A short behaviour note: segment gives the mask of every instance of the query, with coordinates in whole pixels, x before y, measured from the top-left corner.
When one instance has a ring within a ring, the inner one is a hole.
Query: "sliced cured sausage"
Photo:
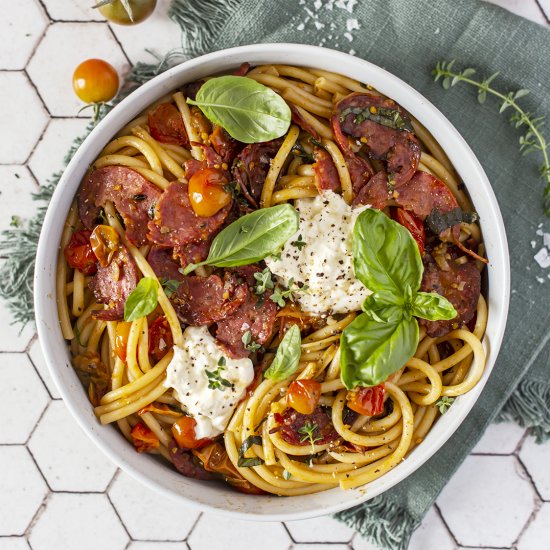
[[[293,445],[311,445],[311,441],[303,429],[306,424],[312,427],[312,437],[316,444],[322,445],[337,440],[339,436],[334,427],[330,418],[323,408],[317,406],[311,415],[306,415],[298,412],[291,408],[286,409],[282,414],[277,415],[276,420],[281,424],[279,433],[284,440]]]
[[[385,208],[395,195],[395,191],[388,187],[388,181],[386,172],[380,171],[375,174],[359,192],[353,201],[353,205],[369,205],[377,209],[381,209]]]
[[[112,201],[123,219],[128,239],[134,244],[139,246],[146,243],[147,224],[150,218],[149,214],[162,195],[162,191],[133,169],[121,166],[109,166],[92,171],[82,182],[77,199],[80,218],[84,226],[88,229],[92,229],[97,222],[100,215],[101,208],[108,201]]]
[[[189,141],[181,113],[172,103],[161,103],[149,112],[148,117],[148,123],[151,136],[159,142],[164,143],[180,145],[184,147],[189,147]]]
[[[223,281],[218,275],[211,275],[207,277],[193,276],[185,277],[171,299],[179,319],[184,323],[192,325],[208,325],[232,315],[246,299],[249,292],[245,284],[236,284],[235,277],[228,273]]]
[[[155,246],[152,246],[147,256],[147,260],[157,277],[160,279],[181,281],[184,277],[180,270],[182,266],[173,258],[172,249]]]
[[[206,240],[222,226],[231,209],[231,202],[211,217],[205,217],[197,216],[191,206],[188,194],[187,184],[175,181],[166,189],[157,203],[154,212],[154,218],[148,224],[149,231],[148,239],[159,245],[169,247],[178,247],[189,243],[198,242]]]
[[[205,470],[202,466],[198,464],[193,455],[190,451],[179,448],[176,442],[172,439],[169,443],[168,448],[170,457],[174,466],[178,472],[187,477],[202,480],[210,480],[215,479],[215,475]]]
[[[214,125],[213,131],[209,136],[209,142],[213,149],[221,159],[222,163],[225,163],[230,166],[237,155],[243,148],[244,144],[234,139],[220,126]]]
[[[173,253],[174,257],[178,258],[180,262],[180,267],[183,268],[187,267],[190,263],[199,263],[203,261],[207,258],[214,235],[212,235],[208,240],[195,243],[190,243],[174,248]]]
[[[326,190],[330,190],[336,192],[341,189],[340,181],[337,170],[330,154],[320,147],[315,147],[313,153],[315,161],[313,168],[315,175],[315,183],[319,191],[322,192]]]
[[[132,291],[136,288],[138,281],[138,270],[134,260],[125,246],[120,245],[108,266],[104,267],[99,266],[96,274],[89,283],[89,287],[92,291],[98,303],[109,305],[107,309],[94,312],[92,315],[95,319],[108,320],[121,320],[124,316],[124,307],[126,300]]]

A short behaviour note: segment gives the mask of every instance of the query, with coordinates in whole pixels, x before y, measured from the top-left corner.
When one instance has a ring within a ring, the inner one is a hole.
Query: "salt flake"
[[[536,241],[532,240],[531,242],[530,240],[531,247],[534,249],[536,246]]]
[[[537,253],[534,257],[534,258],[539,265],[539,266],[543,268],[547,268],[550,267],[550,255],[547,248],[543,246]]]
[[[542,284],[543,282],[544,284],[544,278],[540,277],[536,277],[537,281]]]
[[[544,233],[543,238],[543,243],[546,247],[550,248],[550,233]]]
[[[305,26],[304,23],[300,23],[297,27],[297,30],[301,31],[304,30]]]
[[[351,32],[352,31],[361,28],[357,19],[353,19],[349,18],[351,19],[347,19],[346,24],[347,31]]]
[[[345,38],[346,38],[351,42],[353,41],[353,37],[351,33],[347,32],[345,33],[344,34]]]
[[[537,229],[536,234],[536,235],[541,236],[543,236],[544,233],[543,233],[542,229]]]

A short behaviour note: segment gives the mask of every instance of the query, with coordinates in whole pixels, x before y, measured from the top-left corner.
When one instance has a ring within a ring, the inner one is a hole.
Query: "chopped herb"
[[[148,196],[142,193],[140,193],[132,196],[133,200],[136,201],[140,202],[146,199],[147,197]]]
[[[297,240],[291,242],[291,245],[296,247],[300,250],[307,244],[306,242],[302,240],[302,236],[300,233]]]
[[[306,163],[310,164],[314,162],[314,160],[313,156],[306,151],[300,142],[296,142],[292,149],[293,154],[298,157],[302,158]]]
[[[307,421],[297,432],[302,436],[299,441],[302,442],[309,441],[312,448],[312,452],[314,452],[314,446],[316,442],[322,440],[322,437],[315,437],[314,435],[318,430],[318,426],[316,423]]]
[[[233,385],[230,381],[226,379],[222,376],[221,371],[225,370],[226,360],[222,355],[218,361],[218,368],[214,371],[205,370],[206,375],[208,379],[208,388],[210,389],[224,391],[226,387],[232,387]]]
[[[284,470],[283,471],[283,478],[286,480],[290,480],[292,476],[290,472],[289,473],[286,469]]]
[[[149,219],[154,220],[156,203],[152,203],[148,210],[148,215]]]
[[[380,107],[372,108],[351,107],[344,110],[340,116],[340,121],[344,122],[347,116],[351,114],[355,115],[353,122],[358,125],[366,120],[370,120],[384,126],[403,131],[414,132],[409,118],[401,114],[399,110]]]
[[[432,232],[439,234],[446,229],[454,226],[462,222],[472,223],[478,220],[478,215],[474,212],[463,212],[459,206],[446,213],[434,208],[426,219],[426,223]]]
[[[78,325],[75,324],[74,332],[76,341],[77,341],[78,345],[83,346],[83,344],[81,341],[81,334]]]
[[[281,261],[282,257],[282,250],[279,250],[278,252],[271,254],[271,256],[273,259],[277,261]]]
[[[12,215],[11,217],[10,226],[15,227],[19,227],[22,225],[22,221],[20,217],[15,215]]]
[[[260,349],[261,345],[257,343],[252,340],[252,334],[250,330],[248,330],[243,334],[242,338],[242,341],[246,350],[253,352],[254,352]]]
[[[303,292],[308,291],[309,287],[306,283],[300,287],[295,283],[293,278],[290,278],[288,286],[288,290],[278,286],[274,291],[270,299],[274,302],[281,307],[285,307],[285,300],[289,299],[294,303],[294,292]]]
[[[436,403],[437,408],[438,407],[441,414],[445,414],[450,407],[453,403],[455,399],[456,398],[446,396],[442,396]]]
[[[104,209],[102,208],[101,208],[99,213],[98,218],[102,224],[108,225],[108,219]]]
[[[251,457],[249,458],[245,457],[246,452],[254,445],[262,445],[262,440],[261,436],[253,435],[246,438],[242,444],[239,450],[238,467],[248,467],[257,466],[263,464],[264,462],[261,458],[257,457]]]
[[[181,282],[176,280],[171,279],[161,278],[160,281],[166,295],[169,299],[175,293],[181,284]]]
[[[271,278],[271,273],[269,268],[265,268],[262,272],[258,272],[254,273],[254,279],[259,282],[255,286],[255,293],[262,296],[266,289],[274,289],[274,284]]]

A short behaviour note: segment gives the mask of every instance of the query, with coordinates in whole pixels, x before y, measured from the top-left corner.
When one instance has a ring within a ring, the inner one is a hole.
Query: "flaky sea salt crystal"
[[[543,268],[547,268],[550,267],[550,255],[547,248],[543,246],[537,253],[534,257],[534,258],[539,265],[539,266]]]
[[[347,10],[349,13],[353,13],[354,6],[357,4],[357,0],[336,0],[335,5],[336,7]]]
[[[350,49],[348,53],[351,55],[355,55],[356,53],[357,52],[353,49]]]
[[[297,27],[297,30],[301,31],[304,30],[305,26],[304,23],[300,23]]]
[[[543,243],[546,247],[550,248],[550,233],[544,233],[543,236]]]
[[[537,281],[542,284],[543,282],[544,284],[544,278],[540,277],[536,277]]]
[[[530,240],[531,247],[534,249],[536,246],[536,241],[532,240],[531,242]]]
[[[346,22],[346,25],[347,31],[351,32],[352,31],[361,28],[357,19],[349,18],[348,18]]]
[[[323,5],[323,4],[322,0],[315,0],[314,4],[314,8],[318,11]]]
[[[319,30],[325,27],[325,24],[324,24],[319,21],[315,20],[314,23],[315,26],[317,30]]]
[[[543,232],[542,229],[537,229],[536,234],[536,235],[541,236],[543,236]]]
[[[348,39],[351,43],[353,41],[353,37],[351,33],[350,32],[346,32],[345,34],[344,32],[344,37]]]

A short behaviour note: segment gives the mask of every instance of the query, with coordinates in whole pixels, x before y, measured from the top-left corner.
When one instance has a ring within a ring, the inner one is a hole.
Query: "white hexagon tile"
[[[49,374],[33,328],[10,325],[10,315],[0,301],[0,472],[0,550],[267,550],[377,550],[350,529],[328,517],[295,522],[251,523],[196,511],[150,491],[119,470],[86,438],[69,414]],[[133,62],[154,60],[145,48],[161,54],[180,45],[180,29],[165,16],[171,0],[159,0],[155,14],[138,28],[122,27],[107,23],[93,6],[93,0],[27,0],[10,3],[0,20],[0,159],[1,230],[32,216],[37,206],[29,195],[47,182],[52,173],[62,168],[63,158],[73,139],[82,134],[88,122],[87,113],[77,114],[82,105],[72,93],[71,78],[75,65],[92,56],[107,59],[123,75]],[[550,550],[550,444],[539,446],[516,425],[507,423],[492,426],[453,478],[412,538],[408,550],[451,550],[483,548],[525,550]],[[550,0],[490,0],[510,10],[550,27]]]

